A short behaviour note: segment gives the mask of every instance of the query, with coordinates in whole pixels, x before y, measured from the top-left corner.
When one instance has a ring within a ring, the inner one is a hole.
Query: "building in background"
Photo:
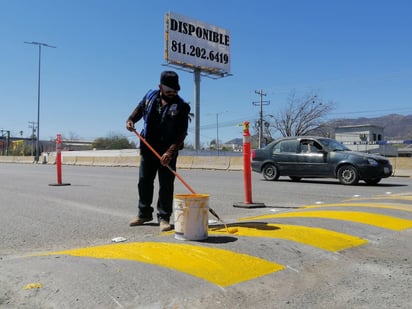
[[[398,156],[397,148],[392,145],[385,142],[384,132],[384,128],[379,126],[373,125],[355,125],[353,126],[340,126],[335,128],[335,139],[354,151],[380,154],[386,156]]]

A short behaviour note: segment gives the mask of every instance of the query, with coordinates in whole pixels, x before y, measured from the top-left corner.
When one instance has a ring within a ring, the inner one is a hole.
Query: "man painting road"
[[[161,73],[160,79],[159,90],[148,91],[126,121],[126,128],[130,131],[134,131],[136,122],[143,118],[144,126],[141,135],[154,149],[161,157],[160,161],[144,143],[140,143],[140,150],[141,158],[139,171],[138,190],[139,199],[138,206],[138,216],[129,223],[130,226],[138,226],[153,220],[153,213],[154,209],[152,206],[154,191],[154,181],[157,173],[159,181],[159,188],[157,206],[157,216],[159,223],[160,231],[167,231],[171,229],[170,220],[173,208],[173,200],[175,175],[167,168],[169,167],[176,171],[176,164],[179,149],[183,148],[184,140],[187,134],[190,107],[178,94],[180,88],[178,75],[173,71],[165,71]]]

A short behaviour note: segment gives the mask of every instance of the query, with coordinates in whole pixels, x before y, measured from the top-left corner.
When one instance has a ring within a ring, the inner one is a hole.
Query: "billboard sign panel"
[[[173,13],[168,13],[165,17],[165,60],[169,63],[175,64],[187,67],[199,68],[204,71],[211,73],[222,74],[230,74],[230,34],[228,30],[211,25],[195,20]]]

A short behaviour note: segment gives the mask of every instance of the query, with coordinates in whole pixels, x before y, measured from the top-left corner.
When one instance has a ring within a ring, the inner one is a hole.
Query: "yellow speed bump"
[[[242,219],[242,221],[247,220],[253,220],[275,218],[291,218],[293,217],[310,218],[333,219],[338,220],[350,221],[358,223],[366,224],[396,231],[407,229],[412,227],[412,221],[400,218],[385,215],[362,212],[352,211],[327,211],[308,211],[290,212],[275,214],[266,215]]]
[[[388,209],[399,210],[403,211],[412,212],[412,207],[408,206],[409,205],[395,204],[371,203],[357,203],[353,202],[355,203],[347,203],[325,204],[317,204],[305,206],[302,208],[307,209],[333,207],[356,207],[375,208],[379,208]]]
[[[280,224],[271,224],[255,222],[236,225],[237,232],[234,234],[237,236],[262,237],[284,239],[323,249],[323,250],[335,252],[344,250],[348,248],[359,246],[367,243],[367,240],[361,238],[346,234],[320,228],[303,226]],[[209,229],[209,234],[218,233],[227,233],[225,228],[215,228]],[[232,228],[234,225],[230,225]]]
[[[392,195],[381,195],[374,197],[363,198],[361,197],[352,198],[348,199],[349,201],[356,200],[393,200],[408,201],[412,201],[412,195],[404,195],[398,194],[394,194]]]
[[[144,242],[142,243],[127,243],[107,245],[48,253],[45,255],[65,255],[103,259],[114,259],[127,260],[152,264],[180,271],[205,280],[220,286],[228,286],[275,272],[284,269],[284,266],[262,259],[244,254],[232,252],[227,250],[210,248],[184,244],[176,244],[152,242]]]

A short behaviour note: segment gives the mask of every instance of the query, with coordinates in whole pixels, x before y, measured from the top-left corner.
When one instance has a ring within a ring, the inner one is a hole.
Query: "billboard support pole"
[[[194,147],[197,152],[198,151],[200,150],[200,80],[201,76],[200,75],[201,71],[200,68],[195,68],[194,71],[194,95],[195,103],[194,101],[195,109],[195,137],[194,142],[195,140]]]

